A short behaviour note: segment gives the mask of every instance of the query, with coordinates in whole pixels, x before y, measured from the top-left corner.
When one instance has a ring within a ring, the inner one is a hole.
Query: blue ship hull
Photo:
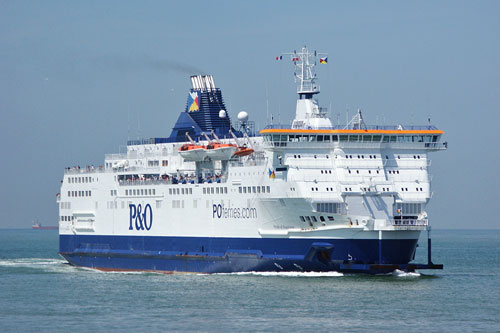
[[[227,238],[179,237],[119,236],[60,235],[60,253],[72,265],[94,268],[102,270],[129,270],[202,273],[226,273],[252,271],[345,271],[375,273],[389,272],[395,269],[412,270],[416,268],[427,268],[408,264],[414,257],[418,239],[385,240],[357,239],[293,239],[271,238]]]

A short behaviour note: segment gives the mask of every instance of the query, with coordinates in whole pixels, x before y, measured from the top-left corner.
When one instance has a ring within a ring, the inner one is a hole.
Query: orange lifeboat
[[[179,154],[187,161],[203,161],[206,156],[205,146],[193,144],[185,144],[179,148]]]
[[[252,154],[254,151],[254,149],[245,147],[238,147],[238,150],[233,154],[236,156],[242,157],[245,156]]]
[[[229,160],[234,154],[238,148],[236,145],[230,144],[226,144],[214,142],[210,142],[205,148],[206,154],[206,156],[211,158],[213,160]]]

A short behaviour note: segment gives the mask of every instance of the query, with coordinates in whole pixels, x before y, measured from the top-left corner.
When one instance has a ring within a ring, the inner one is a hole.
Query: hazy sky
[[[122,151],[128,137],[166,137],[185,104],[190,83],[189,75],[204,73],[214,75],[216,85],[222,89],[230,116],[235,117],[238,111],[245,109],[261,128],[265,125],[267,84],[270,112],[288,124],[295,114],[295,87],[290,62],[276,62],[275,56],[307,44],[310,48],[329,53],[329,64],[319,67],[320,105],[332,108],[332,119],[345,122],[347,110],[363,109],[366,123],[407,124],[425,124],[430,115],[433,124],[444,130],[449,150],[431,154],[434,194],[428,212],[434,228],[500,228],[495,208],[500,200],[500,141],[498,137],[500,97],[500,1],[338,1],[177,1],[5,1],[0,1],[0,136],[3,147],[0,169],[3,179],[0,188],[0,227],[29,227],[35,217],[45,224],[58,224],[56,199],[65,166],[103,164],[104,154]]]

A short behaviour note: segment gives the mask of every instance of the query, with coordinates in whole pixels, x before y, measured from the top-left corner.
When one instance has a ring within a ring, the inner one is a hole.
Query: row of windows
[[[244,187],[239,187],[239,193],[270,193],[270,186],[250,186],[246,187],[242,186]]]
[[[88,183],[93,182],[93,178],[91,177],[68,177],[68,183]]]
[[[314,216],[299,216],[301,222],[308,222],[312,227],[312,223],[310,222],[318,222],[317,218]],[[322,222],[325,222],[325,217],[323,216],[319,216],[319,220]],[[327,216],[328,220],[330,221],[334,221],[334,217],[332,216]]]
[[[348,173],[350,174],[353,172],[349,169],[348,168]],[[358,170],[356,170],[356,174],[360,174],[360,171]],[[379,170],[376,170],[377,175],[378,174],[380,173]],[[371,174],[371,170],[368,170],[368,174]]]
[[[203,188],[203,194],[227,194],[227,187],[215,187],[217,188],[210,187],[212,188]]]
[[[321,174],[329,174],[327,173],[332,174],[332,170],[321,170]]]
[[[68,197],[86,197],[91,196],[91,191],[89,190],[87,191],[68,191]]]
[[[73,216],[60,216],[60,221],[71,221],[75,218]]]
[[[399,170],[388,170],[388,173],[391,174],[399,174]]]
[[[110,190],[110,195],[113,196],[117,196],[117,190]]]
[[[270,135],[264,135],[264,141],[269,142],[328,142],[326,143],[339,141],[342,142],[383,142],[387,143],[392,142],[400,142],[409,143],[414,142],[418,143],[423,142],[437,142],[440,136],[436,135],[371,135],[357,135],[359,134],[351,135],[299,135],[274,134]]]
[[[375,155],[369,155],[369,159],[377,159],[377,156]],[[353,157],[353,155],[345,155],[345,158],[348,159],[352,159]],[[359,159],[363,159],[366,157],[363,155],[357,155],[357,158]]]
[[[192,194],[192,188],[170,188],[169,191],[169,195],[179,195]]]
[[[125,193],[126,196],[152,195],[156,195],[155,190],[156,189],[131,189],[127,190],[126,188]],[[116,195],[116,191],[114,193],[115,196]],[[112,193],[113,193],[114,190],[112,190]]]

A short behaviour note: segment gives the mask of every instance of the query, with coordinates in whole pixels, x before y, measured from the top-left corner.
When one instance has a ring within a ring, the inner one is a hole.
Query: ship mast
[[[316,82],[317,76],[315,72],[315,68],[318,58],[326,63],[327,53],[309,51],[306,45],[299,52],[295,51],[287,53],[283,53],[283,55],[288,55],[294,64],[294,78],[297,85],[297,92],[299,96],[296,108],[296,116],[292,124],[292,128],[300,129],[302,128],[309,129],[330,128],[332,124],[325,109],[319,107],[318,102],[313,96],[319,94],[320,89]]]
[[[316,51],[312,52],[305,46],[299,52],[295,51],[288,53],[284,53],[285,55],[289,55],[294,64],[295,69],[294,74],[296,83],[298,83],[297,92],[301,98],[312,98],[312,95],[317,94],[321,91],[315,83],[317,76],[315,72],[315,67],[317,63],[317,59],[323,57],[327,58],[327,53],[320,53]]]

